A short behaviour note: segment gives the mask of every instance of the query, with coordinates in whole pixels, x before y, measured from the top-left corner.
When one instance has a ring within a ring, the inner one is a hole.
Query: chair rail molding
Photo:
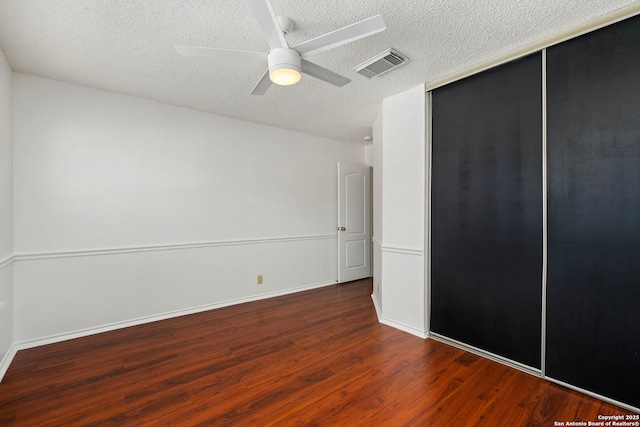
[[[251,245],[316,240],[322,240],[337,239],[336,234],[325,234],[321,235],[292,236],[269,238],[262,238],[218,241],[166,244],[158,245],[92,249],[82,249],[66,251],[53,251],[31,252],[16,253],[11,257],[14,262],[22,261],[48,259],[76,257],[99,256],[130,253],[137,253],[191,249],[226,246]],[[0,260],[0,269],[3,265],[4,260]]]
[[[12,254],[2,258],[0,258],[0,270],[12,264],[15,260],[15,255]]]
[[[420,256],[424,255],[424,249],[408,248],[396,246],[385,245],[381,245],[382,252],[394,253],[401,254],[409,255]]]

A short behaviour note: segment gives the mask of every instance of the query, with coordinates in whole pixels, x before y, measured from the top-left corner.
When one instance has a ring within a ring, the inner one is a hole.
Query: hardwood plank
[[[421,339],[378,323],[371,301],[371,280],[362,280],[128,328],[18,352],[0,387],[0,426],[224,426],[249,425],[430,426],[450,425],[487,426],[553,425],[554,421],[596,421],[596,416],[632,413],[437,341]]]

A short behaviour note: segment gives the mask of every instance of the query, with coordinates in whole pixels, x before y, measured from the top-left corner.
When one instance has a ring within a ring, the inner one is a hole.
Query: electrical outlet
[[[257,284],[259,285],[263,284],[263,276],[264,275],[260,274],[258,275],[257,276]]]

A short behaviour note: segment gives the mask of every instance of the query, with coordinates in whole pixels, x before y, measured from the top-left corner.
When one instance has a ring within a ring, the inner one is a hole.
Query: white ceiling
[[[222,63],[210,58],[182,57],[172,47],[176,44],[268,52],[267,44],[244,0],[1,0],[0,5],[0,44],[13,70],[168,103],[236,118],[345,141],[361,142],[369,134],[383,98],[452,73],[573,27],[633,3],[638,0],[349,0],[300,1],[292,0],[271,0],[275,14],[292,17],[297,26],[286,38],[293,45],[380,13],[388,26],[386,31],[313,57],[311,61],[352,79],[351,83],[341,89],[304,75],[300,84],[290,87],[272,86],[265,96],[251,96],[250,92],[265,70],[266,64],[249,61]],[[385,75],[370,80],[355,73],[351,68],[390,47],[395,48],[410,58],[409,63]]]

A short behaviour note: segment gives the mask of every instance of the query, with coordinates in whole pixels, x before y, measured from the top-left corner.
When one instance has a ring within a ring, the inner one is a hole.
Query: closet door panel
[[[434,90],[432,94],[432,244],[431,331],[535,368],[541,365],[542,224],[542,54],[536,54]]]
[[[635,406],[640,406],[640,18],[635,17],[547,49],[548,135],[549,162],[548,177],[548,279],[546,372],[548,376]]]

